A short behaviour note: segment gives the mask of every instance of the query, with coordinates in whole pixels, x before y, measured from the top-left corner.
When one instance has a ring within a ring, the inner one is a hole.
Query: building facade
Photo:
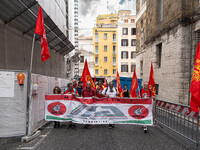
[[[75,49],[66,56],[67,64],[67,77],[70,79],[72,79],[78,76],[79,72],[79,55],[78,51],[79,47],[79,39],[78,41],[79,34],[78,30],[79,26],[78,16],[79,18],[78,11],[79,4],[78,0],[68,0],[68,8],[69,20],[68,24],[69,32],[69,38],[70,42],[74,45]]]
[[[87,61],[90,73],[93,78],[94,76],[94,63],[93,56],[94,58],[93,47],[93,37],[79,37],[79,51],[80,55],[79,58],[80,56],[79,67],[79,77],[83,76],[82,75],[82,74],[84,67],[85,60],[87,59]]]
[[[136,29],[135,16],[131,15],[131,11],[124,10],[120,10],[118,14],[118,55],[118,67],[119,75],[125,77],[132,77],[133,75],[134,68],[136,67]]]
[[[177,1],[171,0],[166,1],[162,0],[137,0],[137,13],[136,20],[137,24],[136,47],[137,54],[136,55],[136,63],[137,73],[139,77],[143,79],[143,81],[148,81],[149,78],[151,62],[153,63],[154,69],[154,75],[156,86],[156,94],[158,99],[160,99],[172,102],[184,104],[189,104],[190,99],[190,95],[189,91],[193,69],[196,48],[197,46],[197,41],[199,41],[200,34],[199,7],[199,0],[175,0]]]
[[[109,81],[115,78],[118,64],[117,55],[118,57],[118,41],[117,43],[118,36],[117,38],[118,32],[117,26],[118,18],[118,14],[109,14],[105,15],[99,15],[97,18],[97,25],[94,29],[93,27],[93,49],[95,66],[94,67],[94,75],[98,77],[103,77],[105,76]]]

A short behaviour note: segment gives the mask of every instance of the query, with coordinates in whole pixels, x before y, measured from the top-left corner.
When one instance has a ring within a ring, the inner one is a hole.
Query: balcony
[[[113,62],[113,66],[116,66],[116,62]]]
[[[95,62],[95,66],[98,66],[100,64],[97,62]]]
[[[98,55],[99,53],[100,52],[95,50],[95,54]]]
[[[113,43],[116,43],[116,39],[113,39]]]
[[[113,51],[113,55],[116,55],[116,51]]]
[[[97,39],[95,39],[95,43],[98,43],[100,41]]]

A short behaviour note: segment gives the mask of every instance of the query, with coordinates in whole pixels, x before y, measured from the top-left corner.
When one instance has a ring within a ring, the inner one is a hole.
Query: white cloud
[[[132,14],[136,14],[136,0],[125,0],[121,6],[119,3],[122,0],[79,0],[79,22],[80,20],[79,26],[80,30],[79,31],[79,35],[90,36],[92,36],[92,29],[96,23],[96,18],[99,15],[111,13],[116,13],[120,10],[131,10],[132,12]],[[108,10],[107,8],[108,5]]]

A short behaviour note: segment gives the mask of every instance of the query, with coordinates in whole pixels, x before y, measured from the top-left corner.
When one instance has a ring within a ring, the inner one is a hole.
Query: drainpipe
[[[193,44],[192,38],[193,34],[192,29],[192,24],[190,24],[190,36],[191,34],[190,39],[190,43],[192,44],[190,44],[189,59],[189,79],[188,77],[189,82],[188,97],[188,105],[190,105],[190,94],[189,90],[191,85],[191,73],[192,65],[191,67],[192,62],[192,58]]]

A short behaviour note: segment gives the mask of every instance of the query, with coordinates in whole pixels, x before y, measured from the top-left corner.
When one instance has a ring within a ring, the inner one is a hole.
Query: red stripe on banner
[[[151,98],[147,99],[133,98],[83,98],[85,99],[81,98],[78,98],[74,96],[70,95],[63,95],[65,94],[58,95],[54,94],[56,95],[45,95],[45,100],[62,100],[79,101],[85,104],[102,103],[100,104],[104,103],[106,104],[113,103],[117,103],[134,104],[152,104],[152,100]]]

